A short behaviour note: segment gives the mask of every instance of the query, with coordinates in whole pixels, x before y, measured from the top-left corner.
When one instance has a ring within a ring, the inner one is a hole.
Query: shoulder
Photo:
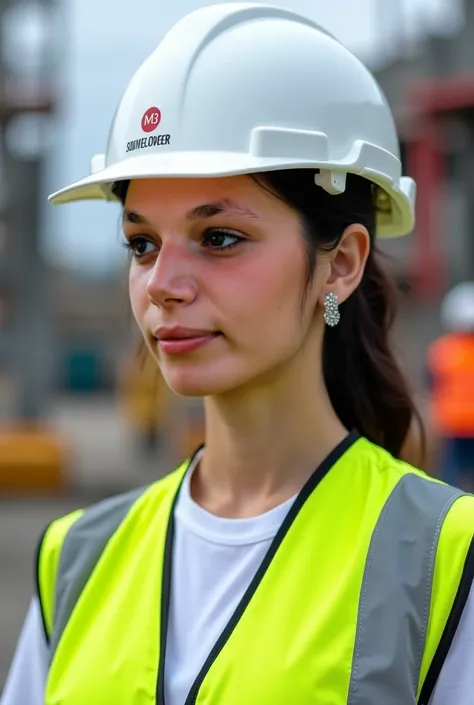
[[[406,439],[405,453],[402,453],[402,458],[397,458],[384,448],[364,437],[360,437],[354,447],[354,454],[352,454],[351,461],[355,461],[357,465],[363,467],[370,475],[369,480],[373,482],[380,477],[386,478],[390,476],[394,484],[405,477],[410,475],[429,481],[433,479],[413,463],[410,462],[412,453],[408,452],[417,441],[410,437]]]
[[[410,507],[417,517],[420,530],[427,518],[431,517],[431,521],[435,520],[436,536],[459,554],[463,553],[465,559],[474,560],[474,495],[467,493],[460,489],[447,484],[403,460],[395,458],[383,448],[362,438],[361,451],[360,455],[370,476],[369,485],[389,485],[390,491],[387,495],[387,503],[397,500]]]
[[[86,524],[91,527],[109,523],[112,518],[119,515],[123,517],[141,495],[145,492],[146,488],[121,494],[101,501],[86,508],[77,510],[52,521],[45,529],[38,543],[37,556],[40,584],[48,572],[55,571],[63,543],[73,527],[79,522]]]
[[[140,503],[157,502],[166,497],[168,493],[177,487],[188,463],[184,463],[182,466],[151,484],[107,498],[86,508],[80,509],[54,520],[47,526],[40,539],[38,549],[40,555],[57,550],[61,545],[73,526],[80,522],[82,527],[86,525],[92,529],[96,529],[105,524],[113,525],[114,520],[123,520],[129,511]]]
[[[420,508],[430,509],[430,497],[439,497],[441,502],[443,498],[454,501],[462,498],[465,505],[471,507],[472,519],[474,523],[474,496],[466,493],[458,488],[449,485],[430,475],[425,471],[408,462],[410,453],[406,453],[406,458],[396,458],[380,446],[362,437],[356,445],[354,455],[349,458],[351,465],[360,468],[368,486],[373,488],[378,485],[389,486],[391,490],[401,492],[402,488],[408,488],[425,500],[421,503]]]
[[[55,589],[58,573],[67,552],[68,561],[92,566],[98,559],[111,537],[129,514],[134,513],[138,515],[150,508],[155,512],[164,500],[177,490],[188,464],[187,461],[176,470],[148,486],[143,487],[105,499],[84,509],[79,509],[55,520],[47,526],[38,543],[36,563],[36,580],[37,592],[41,607],[44,626],[46,635],[51,633],[54,611]],[[69,549],[65,553],[66,543]]]

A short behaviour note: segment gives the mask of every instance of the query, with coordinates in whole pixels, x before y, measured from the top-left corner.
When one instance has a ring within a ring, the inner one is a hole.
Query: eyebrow
[[[259,219],[258,215],[248,208],[240,205],[230,199],[223,199],[216,202],[199,205],[187,211],[186,218],[191,221],[194,221],[211,218],[217,215],[224,214],[231,216],[249,219]],[[151,225],[145,217],[135,211],[125,208],[123,215],[123,221],[140,225]]]

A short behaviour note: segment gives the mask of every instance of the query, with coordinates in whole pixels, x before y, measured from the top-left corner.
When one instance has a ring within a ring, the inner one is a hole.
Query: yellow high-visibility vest
[[[397,460],[356,433],[350,434],[315,472],[297,497],[241,602],[193,684],[185,705],[426,705],[456,629],[474,575],[474,497],[439,482]],[[45,703],[54,705],[165,705],[163,680],[172,565],[174,507],[188,462],[176,471],[147,488],[106,501],[53,522],[41,542],[38,557],[38,589],[51,651],[51,660]]]

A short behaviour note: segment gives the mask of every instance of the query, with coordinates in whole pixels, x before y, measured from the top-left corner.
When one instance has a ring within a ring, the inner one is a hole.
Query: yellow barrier
[[[2,429],[0,433],[0,491],[5,490],[23,491],[36,490],[57,490],[63,488],[65,483],[65,448],[59,438],[50,431],[42,429]]]

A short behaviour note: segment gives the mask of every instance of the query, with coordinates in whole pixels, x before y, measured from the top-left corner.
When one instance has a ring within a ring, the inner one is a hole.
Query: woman
[[[38,594],[33,602],[3,704],[94,705],[98,703],[180,705],[408,705],[466,705],[471,702],[474,659],[474,595],[469,596],[473,574],[474,498],[432,479],[398,459],[417,418],[413,402],[387,342],[394,302],[373,246],[374,237],[407,233],[413,226],[414,182],[402,177],[392,116],[374,79],[346,49],[307,18],[270,6],[225,4],[201,9],[179,21],[133,78],[114,118],[106,159],[95,158],[93,175],[52,196],[53,202],[100,197],[122,201],[124,238],[131,253],[130,294],[135,317],[168,385],[180,395],[205,397],[206,435],[204,447],[175,472],[149,487],[57,520],[47,530],[38,550]]]

